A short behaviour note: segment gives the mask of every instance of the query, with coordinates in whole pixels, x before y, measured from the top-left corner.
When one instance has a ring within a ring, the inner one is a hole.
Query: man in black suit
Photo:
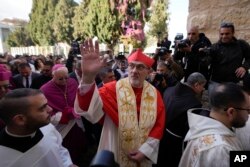
[[[31,68],[29,64],[27,63],[20,63],[18,66],[18,68],[19,74],[15,75],[13,78],[14,87],[17,88],[30,88],[33,81],[33,80],[39,76],[41,75],[37,73],[31,71]]]
[[[34,78],[32,83],[31,88],[37,89],[41,89],[39,88],[50,80],[52,79],[52,69],[53,65],[54,65],[52,61],[45,61],[44,65],[41,71],[41,75],[35,78]]]

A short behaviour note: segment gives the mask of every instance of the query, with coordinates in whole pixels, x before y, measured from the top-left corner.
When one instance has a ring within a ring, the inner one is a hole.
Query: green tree
[[[9,35],[7,39],[7,44],[11,47],[28,46],[32,45],[34,44],[31,39],[29,35],[29,33],[27,29],[27,27],[18,27],[20,28],[16,28],[13,32],[12,31]]]
[[[167,12],[168,8],[169,1],[167,0],[156,0],[154,3],[153,7],[152,5],[152,12],[148,23],[149,27],[148,35],[156,37],[158,37],[159,31],[161,34],[161,36],[167,35],[168,31],[168,28],[167,30],[168,25],[167,21],[169,20],[169,13]]]
[[[75,14],[72,21],[74,29],[73,37],[76,38],[80,38],[84,40],[84,39],[88,37],[85,29],[85,19],[89,9],[88,10],[88,6],[90,2],[90,0],[85,0],[81,2],[79,6],[75,7],[75,11],[74,9]]]
[[[117,43],[119,36],[126,32],[122,32],[121,25],[123,20],[131,21],[131,16],[127,16],[126,9],[126,4],[124,7],[124,3],[127,3],[127,5],[130,9],[134,9],[134,15],[132,20],[141,21],[143,28],[145,21],[149,20],[150,34],[157,37],[157,32],[161,31],[163,35],[167,33],[167,25],[168,15],[167,11],[168,7],[168,0],[156,0],[155,4],[152,11],[153,11],[152,15],[148,15],[148,12],[145,10],[150,6],[152,1],[148,0],[147,1],[141,0],[137,0],[125,2],[126,1],[106,0],[85,0],[77,7],[75,11],[75,15],[73,20],[74,30],[74,38],[80,37],[84,39],[88,37],[92,37],[97,36],[100,42],[102,42],[113,45]],[[117,5],[120,6],[119,11],[115,8]],[[141,45],[145,44],[142,40]]]
[[[110,1],[108,0],[93,0],[91,1],[87,1],[82,3],[76,10],[75,16],[73,20],[74,27],[75,31],[74,33],[74,37],[78,36],[79,37],[80,36],[84,38],[89,37],[93,37],[97,36],[99,41],[102,42],[109,44],[114,44],[117,40],[120,34],[119,33],[119,25],[118,14],[116,10],[112,11],[110,7]]]
[[[33,42],[39,45],[50,45],[54,44],[53,27],[54,15],[55,7],[58,2],[58,0],[33,0],[32,10],[30,15],[29,30],[31,37]]]
[[[77,2],[76,4],[73,0],[59,0],[59,1],[55,9],[55,15],[53,25],[54,31],[54,35],[58,43],[59,42],[65,42],[70,43],[73,39],[73,30],[72,19],[74,15],[74,6],[77,6]]]
[[[112,11],[110,7],[110,1],[108,0],[99,0],[99,2],[97,2],[96,7],[100,9],[100,8],[102,9],[98,12],[97,13],[97,20],[96,31],[96,35],[100,41],[105,43],[113,45],[118,39],[120,35],[119,32],[120,23],[118,19],[118,13],[116,10]]]

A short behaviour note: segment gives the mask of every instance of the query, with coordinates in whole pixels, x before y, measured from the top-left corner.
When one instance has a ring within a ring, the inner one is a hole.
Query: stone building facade
[[[235,26],[235,36],[239,39],[244,39],[250,43],[250,0],[189,0],[189,13],[187,23],[187,27],[190,27],[192,25],[199,25],[200,31],[205,33],[209,37],[212,42],[216,42],[219,36],[218,34],[218,30],[221,22],[233,22]]]

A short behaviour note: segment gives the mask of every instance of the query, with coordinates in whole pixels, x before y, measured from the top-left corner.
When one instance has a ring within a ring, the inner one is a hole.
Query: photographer
[[[184,74],[182,67],[176,63],[174,61],[169,50],[163,49],[161,48],[158,52],[154,58],[155,59],[157,63],[155,64],[156,68],[154,70],[157,72],[152,72],[150,75],[150,81],[152,85],[153,85],[163,94],[166,88],[172,86],[176,85],[176,83],[182,79]]]
[[[170,50],[165,47],[161,47],[157,48],[155,53],[153,57],[154,61],[155,60],[153,65],[152,66],[153,70],[156,71],[157,65],[158,63],[162,61],[165,62],[167,58],[167,57],[171,56],[172,50]]]
[[[174,75],[177,79],[179,82],[183,77],[184,73],[183,69],[179,64],[175,62],[172,55],[171,56],[172,51],[165,48],[166,47],[162,47],[157,49],[154,57],[153,58],[155,61],[152,67],[154,71],[157,71],[157,66],[159,63],[160,62],[164,62],[168,67],[170,71],[174,72]]]
[[[210,40],[206,37],[204,33],[199,33],[198,27],[194,26],[196,27],[191,27],[188,31],[188,38],[184,40],[182,40],[178,43],[176,45],[176,49],[177,49],[174,55],[174,59],[177,63],[178,61],[184,69],[185,75],[185,81],[186,81],[189,75],[194,72],[199,72],[203,74],[206,78],[208,81],[209,77],[209,71],[208,66],[205,61],[205,57],[206,57],[204,52],[200,52],[199,49],[202,48],[210,47],[212,45],[211,44]]]
[[[159,31],[158,34],[158,38],[157,47],[164,47],[168,49],[169,50],[171,45],[171,41],[168,40],[168,36],[164,36],[166,37],[162,40],[159,39],[159,37],[161,33]]]

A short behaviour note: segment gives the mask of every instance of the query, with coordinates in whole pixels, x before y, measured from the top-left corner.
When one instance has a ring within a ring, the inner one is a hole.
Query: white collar
[[[7,130],[7,127],[5,127],[5,130],[8,135],[15,137],[20,137],[18,138],[25,137],[29,137],[33,138],[35,136],[36,132],[30,133],[32,134],[24,135],[17,135],[12,133]]]

